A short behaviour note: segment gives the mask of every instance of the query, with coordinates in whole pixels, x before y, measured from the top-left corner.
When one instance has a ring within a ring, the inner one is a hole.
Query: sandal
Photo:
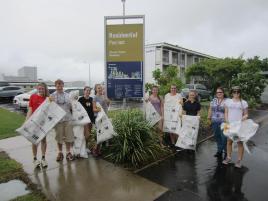
[[[231,158],[230,158],[227,156],[225,160],[224,160],[221,162],[225,165],[229,165],[227,164],[231,163]]]
[[[56,160],[58,162],[62,161],[64,158],[63,153],[61,152],[59,152],[57,157]]]
[[[73,161],[74,159],[73,155],[69,152],[66,156],[67,161]]]
[[[241,160],[238,160],[235,165],[236,168],[241,169],[242,167]]]

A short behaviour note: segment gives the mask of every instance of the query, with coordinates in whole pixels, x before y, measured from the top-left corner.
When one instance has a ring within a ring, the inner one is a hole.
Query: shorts
[[[74,138],[73,127],[69,122],[59,122],[55,127],[56,135],[55,139],[59,144],[63,144],[63,142],[67,142],[71,143],[74,142]]]

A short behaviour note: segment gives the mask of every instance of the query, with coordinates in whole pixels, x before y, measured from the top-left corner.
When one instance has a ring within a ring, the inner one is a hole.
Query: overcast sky
[[[122,5],[121,0],[0,0],[0,74],[16,75],[19,67],[26,66],[38,66],[38,77],[51,80],[61,78],[67,81],[82,80],[88,80],[88,63],[91,64],[91,75],[94,83],[104,80],[104,16],[117,15],[122,15]],[[126,0],[126,14],[144,14],[146,18],[146,43],[166,42],[219,57],[237,57],[243,54],[245,58],[255,56],[268,57],[268,0],[262,0],[147,0]]]

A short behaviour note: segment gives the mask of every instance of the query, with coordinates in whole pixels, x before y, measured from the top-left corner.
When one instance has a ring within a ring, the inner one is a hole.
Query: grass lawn
[[[24,196],[19,197],[13,200],[14,201],[45,201],[47,200],[40,190],[37,190],[37,188],[31,181],[28,177],[28,176],[23,170],[21,164],[20,164],[14,160],[9,158],[7,154],[4,152],[0,152],[0,183],[2,183],[7,182],[11,180],[16,179],[23,181],[28,187],[32,192]]]
[[[19,128],[22,124],[24,122],[25,118],[24,116],[14,112],[11,112],[7,110],[0,108],[0,117],[1,121],[0,126],[0,139],[2,139],[10,137],[16,136],[17,134],[15,130],[15,129]]]

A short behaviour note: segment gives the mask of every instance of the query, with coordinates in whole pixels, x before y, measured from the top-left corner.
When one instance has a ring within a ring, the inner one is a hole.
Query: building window
[[[178,53],[174,52],[172,52],[172,64],[178,65]]]
[[[184,66],[185,64],[185,55],[186,54],[182,53],[180,55],[180,65]]]
[[[169,63],[169,51],[167,50],[163,50],[163,63]]]
[[[198,63],[199,62],[199,58],[198,57],[194,57],[194,63]]]

